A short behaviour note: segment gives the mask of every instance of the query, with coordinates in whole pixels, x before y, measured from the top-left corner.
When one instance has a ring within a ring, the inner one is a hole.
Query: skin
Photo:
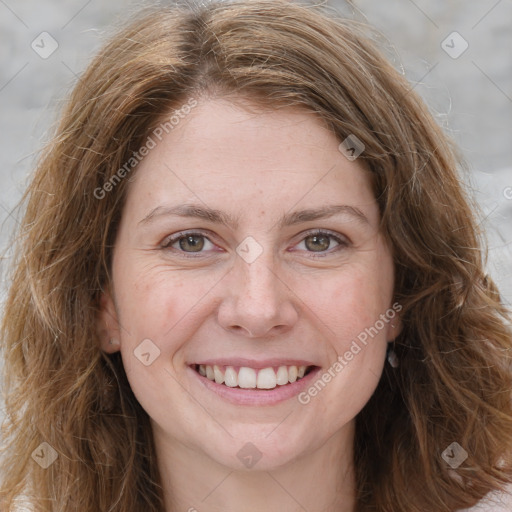
[[[299,109],[259,110],[244,99],[203,99],[142,161],[129,188],[113,255],[113,284],[103,296],[99,327],[105,352],[121,351],[124,366],[135,396],[150,415],[168,511],[259,511],[263,510],[354,511],[353,443],[355,418],[376,388],[385,360],[386,344],[398,335],[399,321],[390,322],[305,406],[294,397],[273,405],[233,405],[204,387],[188,364],[209,358],[237,356],[250,358],[287,357],[305,359],[326,370],[348,350],[353,340],[392,306],[393,274],[392,253],[378,230],[379,214],[367,172],[358,160],[350,161],[338,150],[339,142],[314,114]],[[230,227],[207,220],[157,214],[142,222],[154,208],[185,203],[215,208],[238,218],[238,226]],[[282,228],[277,224],[281,216],[292,211],[339,204],[357,208],[367,220],[347,212]],[[165,248],[169,236],[186,230],[205,234],[203,253],[185,252],[177,241]],[[263,252],[250,264],[237,254],[236,247],[249,235],[257,241]],[[161,353],[146,367],[133,353],[143,339],[150,339]],[[236,455],[249,442],[263,455],[250,469]],[[311,241],[311,230],[328,230],[342,242],[327,237],[319,247]]]

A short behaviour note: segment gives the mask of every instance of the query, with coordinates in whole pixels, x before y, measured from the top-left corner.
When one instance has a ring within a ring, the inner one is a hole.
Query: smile
[[[280,386],[284,386],[302,379],[306,375],[315,367],[311,366],[299,366],[295,365],[263,368],[258,369],[244,366],[237,367],[231,366],[226,366],[197,364],[192,366],[195,371],[209,380],[231,388],[254,389],[270,390]]]

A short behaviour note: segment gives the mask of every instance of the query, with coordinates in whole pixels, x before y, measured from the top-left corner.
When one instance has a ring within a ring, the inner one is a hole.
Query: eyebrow
[[[239,216],[235,217],[220,210],[194,204],[183,204],[174,206],[158,206],[149,212],[139,223],[144,225],[152,222],[159,218],[169,216],[176,216],[188,218],[196,218],[223,225],[234,230],[238,229],[239,223]],[[365,214],[359,208],[349,205],[329,205],[318,208],[305,209],[283,214],[277,223],[279,228],[296,225],[310,221],[325,219],[340,214],[351,216],[362,224],[371,225]]]

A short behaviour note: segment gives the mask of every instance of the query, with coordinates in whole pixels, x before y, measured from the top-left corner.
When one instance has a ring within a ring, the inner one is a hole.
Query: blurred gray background
[[[384,51],[411,81],[411,86],[424,97],[438,121],[457,142],[470,166],[464,178],[481,208],[480,219],[489,241],[489,272],[496,280],[506,301],[512,300],[512,0],[356,0],[345,2],[332,0],[327,4],[361,20],[366,20],[381,32]],[[111,31],[113,22],[128,15],[144,3],[127,0],[72,0],[66,1],[0,0],[0,153],[3,157],[0,172],[0,248],[6,251],[2,264],[3,268],[9,257],[9,243],[18,221],[14,207],[20,198],[35,160],[55,121],[62,101],[79,77],[91,57]],[[4,297],[5,285],[0,285],[0,292]]]

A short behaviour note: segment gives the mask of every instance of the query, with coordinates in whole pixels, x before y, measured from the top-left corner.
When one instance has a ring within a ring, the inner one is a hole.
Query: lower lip
[[[308,387],[315,376],[320,370],[319,366],[315,368],[298,381],[282,386],[278,386],[271,390],[232,388],[212,381],[201,375],[191,367],[187,368],[208,390],[213,392],[228,402],[238,405],[249,405],[256,406],[273,405],[295,397]]]

